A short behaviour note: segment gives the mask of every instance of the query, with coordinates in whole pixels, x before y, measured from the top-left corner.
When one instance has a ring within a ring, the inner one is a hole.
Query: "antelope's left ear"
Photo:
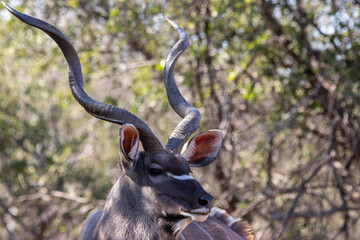
[[[223,133],[219,130],[210,130],[199,134],[190,140],[186,149],[181,155],[188,161],[190,167],[201,167],[206,166],[212,163],[215,159],[218,153],[223,139]]]
[[[128,169],[132,164],[135,160],[138,151],[139,143],[139,135],[138,131],[134,125],[130,124],[124,124],[120,129],[120,148],[123,155],[123,158],[121,158],[121,162],[125,169]]]

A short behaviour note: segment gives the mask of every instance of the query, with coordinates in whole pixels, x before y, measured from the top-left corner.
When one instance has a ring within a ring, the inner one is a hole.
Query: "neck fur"
[[[105,205],[103,214],[100,220],[99,239],[123,239],[146,240],[177,240],[182,230],[192,221],[185,218],[179,221],[172,220],[171,218],[165,218],[162,216],[158,216],[155,211],[156,207],[156,201],[149,187],[142,187],[133,182],[129,177],[123,174],[115,184],[109,194]]]
[[[156,217],[152,207],[153,200],[145,193],[150,190],[145,187],[140,187],[131,180],[125,175],[125,174],[124,173],[113,187],[109,195],[104,208],[104,212],[100,220],[99,239],[128,239],[155,240],[160,239]]]
[[[187,218],[186,218],[179,220],[174,220],[167,218],[159,218],[158,221],[158,226],[160,230],[160,239],[165,240],[175,240],[179,238],[180,234],[186,227],[190,222],[191,224],[191,219]]]

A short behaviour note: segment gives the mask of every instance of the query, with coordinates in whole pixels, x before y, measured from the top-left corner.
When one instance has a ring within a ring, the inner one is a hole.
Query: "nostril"
[[[201,196],[198,201],[200,205],[200,206],[204,207],[208,207],[209,208],[211,206],[212,198],[210,198],[206,196]]]

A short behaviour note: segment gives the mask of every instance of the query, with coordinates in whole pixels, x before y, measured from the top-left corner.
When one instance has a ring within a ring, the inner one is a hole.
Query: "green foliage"
[[[360,38],[359,5],[348,1],[256,1],[252,0],[176,1],[64,1],[8,1],[8,4],[23,12],[40,18],[58,27],[66,36],[78,51],[83,70],[85,91],[94,99],[125,108],[145,120],[163,143],[180,120],[168,104],[163,84],[163,72],[167,53],[178,37],[164,17],[170,18],[184,28],[190,36],[192,44],[179,60],[175,69],[175,78],[184,97],[202,112],[202,130],[221,127],[226,134],[222,150],[215,165],[199,173],[199,179],[215,197],[215,204],[237,215],[242,215],[242,208],[254,203],[250,212],[245,212],[245,217],[261,235],[260,239],[326,239],[330,238],[355,239],[360,237],[358,215],[359,204],[360,74]],[[82,222],[93,209],[101,207],[112,184],[120,174],[117,164],[118,154],[118,126],[92,119],[75,101],[68,87],[68,69],[61,52],[51,39],[42,32],[22,23],[0,8],[0,188],[2,195],[0,199],[0,239],[74,239],[78,235]]]

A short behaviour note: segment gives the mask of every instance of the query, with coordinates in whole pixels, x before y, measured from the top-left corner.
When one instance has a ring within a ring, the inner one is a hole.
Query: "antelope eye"
[[[157,166],[151,165],[149,167],[149,174],[152,176],[158,176],[162,174],[162,171],[160,167],[156,165]]]

